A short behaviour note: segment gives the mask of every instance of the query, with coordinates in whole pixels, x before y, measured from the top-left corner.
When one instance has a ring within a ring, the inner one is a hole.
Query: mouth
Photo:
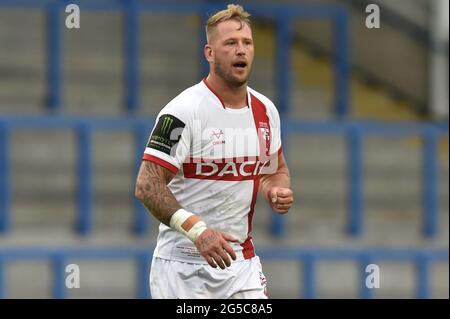
[[[233,68],[237,69],[237,70],[241,71],[245,70],[246,66],[247,68],[247,63],[244,61],[239,61],[241,62],[237,62],[233,64]]]

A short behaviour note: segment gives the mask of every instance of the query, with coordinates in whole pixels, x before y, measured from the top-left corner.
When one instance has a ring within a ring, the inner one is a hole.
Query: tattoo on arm
[[[143,160],[141,165],[136,185],[136,196],[158,220],[169,226],[172,214],[182,207],[180,205],[167,185],[173,177],[175,175],[165,168],[152,162]]]

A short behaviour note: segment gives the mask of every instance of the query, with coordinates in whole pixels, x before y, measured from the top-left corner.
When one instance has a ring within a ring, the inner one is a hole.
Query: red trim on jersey
[[[259,176],[260,172],[264,165],[263,163],[259,162],[258,157],[248,157],[240,157],[225,159],[213,159],[189,158],[188,162],[183,163],[183,173],[185,178],[190,178],[208,180],[237,181],[254,180]]]
[[[250,106],[248,97],[249,95],[248,91],[247,90],[246,99],[246,103],[248,108],[250,108]]]
[[[251,95],[251,99],[252,111],[260,147],[260,154],[259,158],[265,161],[270,159],[270,122],[266,112],[266,108],[264,104],[253,95]],[[243,248],[243,255],[245,259],[249,259],[255,256],[255,251],[251,239],[252,223],[257,196],[259,188],[259,184],[260,180],[258,175],[258,178],[254,179],[252,199],[248,216],[248,236],[245,242],[241,245]],[[267,134],[261,134],[264,130]]]
[[[259,138],[260,154],[261,161],[266,161],[270,159],[271,130],[269,118],[267,114],[267,110],[265,105],[258,99],[253,95],[251,95],[251,101],[253,116],[258,137]]]
[[[282,146],[281,145],[277,153],[279,155],[281,155],[283,152]]]
[[[217,92],[217,91],[212,88],[209,83],[208,83],[206,78],[204,78],[203,81],[204,83],[213,94],[218,98],[221,103],[223,108],[225,109],[226,107],[222,99],[218,93]],[[246,103],[248,108],[250,107],[248,99],[248,91],[246,94]]]
[[[155,156],[154,156],[144,153],[143,160],[145,160],[153,162],[163,167],[164,167],[170,171],[175,174],[178,172],[178,168],[175,166],[166,161],[163,160]]]
[[[211,87],[207,81],[207,80],[205,77],[203,80],[204,83],[213,94],[218,98],[222,105],[225,110],[225,105],[223,101],[217,92]]]
[[[244,248],[243,249],[242,251],[244,259],[250,259],[254,257],[255,257],[255,250],[251,240],[252,238],[250,235],[243,244],[240,245]]]
[[[260,180],[258,176],[258,178],[254,180],[253,185],[252,202],[251,200],[250,210],[248,214],[248,236],[245,242],[241,245],[243,248],[243,253],[244,259],[249,259],[255,256],[255,250],[253,244],[251,240],[252,238],[251,234],[252,228],[252,223],[254,212],[255,205],[256,203]]]

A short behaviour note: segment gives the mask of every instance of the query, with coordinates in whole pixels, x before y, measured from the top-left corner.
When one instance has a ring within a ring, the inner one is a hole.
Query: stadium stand
[[[173,0],[157,6],[151,1],[89,1],[95,9],[82,5],[82,26],[78,31],[64,28],[64,7],[52,7],[55,1],[16,1],[0,0],[0,48],[0,245],[0,297],[55,298],[115,298],[150,297],[147,287],[148,263],[156,239],[157,224],[132,197],[136,168],[155,116],[172,96],[203,78],[204,64],[201,59],[202,18],[220,3],[212,1],[193,1],[187,6]],[[248,0],[248,9],[255,16],[254,33],[257,54],[250,85],[277,101],[282,115],[285,148],[297,204],[287,216],[278,219],[258,200],[254,223],[254,235],[257,251],[261,254],[272,298],[448,298],[449,188],[448,125],[432,121],[422,113],[425,97],[418,79],[426,62],[421,57],[428,49],[391,26],[377,41],[405,44],[406,49],[389,47],[388,55],[397,58],[395,49],[414,53],[399,68],[418,64],[411,76],[382,63],[371,65],[372,71],[357,66],[366,64],[363,32],[354,26],[359,16],[351,5],[337,5],[338,1],[308,1],[298,6],[289,1],[256,5]],[[64,286],[64,265],[75,261],[83,270],[81,289],[67,290]],[[373,262],[382,268],[381,290],[364,289],[364,265]],[[286,12],[299,12],[292,19],[292,25],[285,25]],[[403,74],[412,83],[405,83],[388,72]],[[377,73],[386,70],[386,79]],[[398,81],[389,86],[384,80]]]

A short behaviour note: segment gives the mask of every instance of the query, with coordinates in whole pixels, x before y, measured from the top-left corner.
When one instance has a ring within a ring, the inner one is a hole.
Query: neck
[[[211,87],[219,94],[222,100],[226,107],[238,109],[247,106],[247,86],[248,85],[244,84],[238,87],[231,87],[224,81],[221,78],[210,73],[206,80]]]

